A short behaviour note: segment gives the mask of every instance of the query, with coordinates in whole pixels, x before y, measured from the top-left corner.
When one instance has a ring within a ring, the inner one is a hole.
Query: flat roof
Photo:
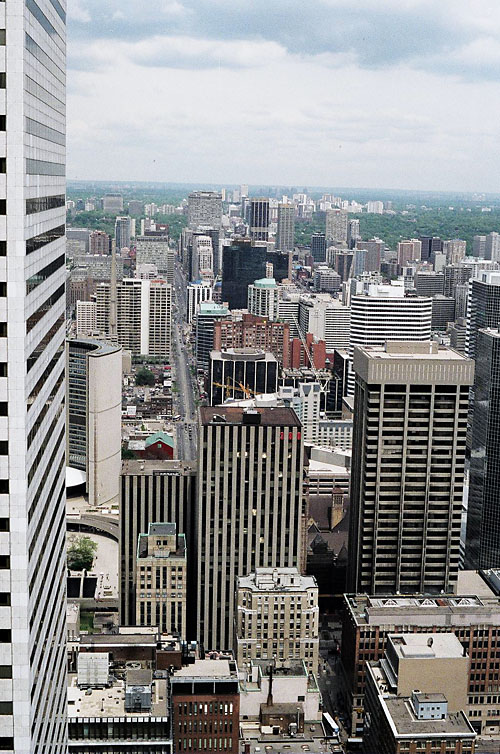
[[[465,356],[454,350],[446,346],[439,345],[433,341],[426,342],[412,341],[390,341],[383,345],[361,346],[355,346],[356,349],[360,351],[367,357],[371,359],[394,360],[394,359],[425,360],[437,361],[441,360],[454,361],[470,361]]]
[[[462,645],[454,633],[399,633],[389,635],[389,640],[399,657],[408,659],[417,658],[455,658],[464,657],[464,653]]]
[[[152,702],[151,711],[143,712],[126,712],[125,707],[125,682],[121,680],[115,681],[111,688],[89,689],[80,689],[77,684],[77,678],[76,674],[69,674],[68,679],[68,717],[77,719],[86,718],[109,718],[126,717],[146,719],[154,717],[168,720],[168,704],[167,681],[163,679],[155,679],[152,683]]]
[[[287,426],[301,428],[301,424],[296,414],[291,408],[281,407],[265,407],[252,409],[252,412],[260,414],[260,426]],[[213,407],[200,407],[200,416],[202,425],[218,424],[216,417],[222,417],[222,424],[242,424],[244,416],[246,412],[244,408],[224,405]],[[250,422],[248,426],[253,426]]]
[[[134,459],[130,460],[126,460],[122,462],[122,475],[144,475],[165,474],[196,473],[196,463],[177,460],[149,460]]]
[[[195,679],[202,678],[229,679],[233,680],[238,678],[234,659],[220,659],[196,659],[194,663],[184,666],[180,669],[175,671],[175,675],[173,677],[173,681],[177,678],[191,678]]]
[[[453,713],[448,713],[444,719],[424,719],[420,720],[416,717],[409,699],[401,697],[384,698],[386,708],[384,711],[393,723],[397,736],[421,737],[425,738],[445,736],[475,738],[476,734],[463,712]]]

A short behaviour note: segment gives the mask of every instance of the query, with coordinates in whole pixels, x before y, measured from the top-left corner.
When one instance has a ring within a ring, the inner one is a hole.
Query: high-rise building
[[[122,248],[130,248],[131,229],[129,216],[118,216],[115,221],[115,238],[116,250],[119,252]]]
[[[459,556],[469,387],[473,382],[474,362],[451,350],[433,343],[389,342],[385,345],[354,349],[355,390],[348,580],[348,590],[373,594],[453,591],[457,581]]]
[[[278,299],[279,291],[276,282],[273,278],[263,278],[254,282],[253,284],[248,286],[248,311],[252,314],[261,317],[266,317],[270,320],[277,319],[278,313]]]
[[[359,219],[348,219],[347,237],[347,241],[349,248],[353,249],[356,245],[357,241],[361,240],[360,227],[360,223]]]
[[[172,286],[164,280],[156,280],[128,278],[116,284],[116,341],[135,355],[146,355],[158,357],[166,361],[170,360],[171,350],[172,305]],[[102,335],[111,336],[112,328],[111,284],[102,283],[96,287],[96,317],[97,329]]]
[[[326,229],[325,234],[328,243],[332,242],[336,244],[347,244],[347,224],[348,218],[347,211],[340,209],[328,209],[326,212]]]
[[[278,665],[288,664],[292,665],[303,661],[310,673],[317,674],[319,654],[319,625],[318,586],[313,576],[302,576],[296,568],[259,568],[254,572],[237,579],[235,628],[237,664],[241,670],[254,660],[275,660]]]
[[[228,309],[224,306],[211,301],[200,302],[196,316],[196,326],[195,345],[196,361],[198,368],[208,370],[210,354],[214,347],[214,327],[216,322],[227,317],[228,313]]]
[[[500,488],[499,447],[500,431],[500,333],[498,328],[480,329],[477,334],[476,347],[477,354],[474,387],[474,404],[472,416],[472,441],[470,467],[470,476],[465,555],[466,565],[474,569],[496,568],[500,567],[500,502],[498,492]]]
[[[399,242],[397,248],[397,259],[399,267],[401,268],[405,267],[408,263],[420,260],[422,246],[421,241],[414,239]]]
[[[443,244],[442,240],[438,237],[420,236],[419,239],[422,245],[421,248],[421,260],[433,262],[435,252],[441,252],[443,248]]]
[[[195,505],[196,469],[194,465],[179,461],[166,461],[135,460],[124,462],[122,468],[120,502],[120,618],[122,625],[136,625],[137,613],[136,604],[137,564],[137,547],[140,534],[148,534],[150,525],[159,522],[175,522],[177,535],[184,534],[186,538],[188,581],[188,592],[193,595],[197,592],[194,580],[196,573],[196,547],[194,538],[195,520]],[[190,610],[188,602],[188,636],[194,637],[194,610]]]
[[[442,272],[423,271],[419,271],[414,274],[413,282],[414,288],[418,296],[430,297],[443,294],[444,280],[444,276]]]
[[[134,216],[139,216],[143,214],[144,210],[144,202],[140,200],[130,200],[128,205],[128,209],[129,215]]]
[[[213,281],[214,277],[214,258],[212,240],[209,236],[197,234],[193,236],[192,259],[192,274],[194,280],[202,280]]]
[[[326,250],[327,246],[326,237],[324,233],[314,233],[311,238],[311,254],[315,262],[321,263],[326,262]]]
[[[111,252],[111,237],[104,231],[95,230],[90,233],[89,240],[89,253],[92,255],[109,255]]]
[[[105,213],[116,214],[123,212],[124,207],[123,200],[123,195],[116,193],[107,193],[103,198],[103,210]]]
[[[263,394],[276,393],[278,385],[278,362],[273,354],[249,347],[245,348],[229,349],[225,351],[211,351],[209,365],[209,386],[208,390],[209,402],[211,406],[219,405],[230,399],[240,400]]]
[[[458,263],[466,257],[466,240],[454,239],[452,240],[443,241],[443,251],[446,255],[446,263],[453,265]]]
[[[486,236],[485,245],[485,251],[484,255],[485,259],[490,260],[496,262],[500,262],[500,234],[496,232],[491,232]]]
[[[174,278],[175,250],[169,246],[168,236],[150,231],[136,239],[136,265],[149,264],[154,264],[158,271],[158,275],[173,285]]]
[[[454,296],[456,285],[468,283],[473,275],[473,270],[472,265],[464,264],[447,265],[443,268],[444,282],[442,293],[446,296]]]
[[[277,229],[275,248],[280,251],[293,251],[295,243],[295,208],[294,204],[283,204],[278,204]]]
[[[250,232],[250,238],[254,241],[268,241],[269,237],[269,222],[270,218],[269,205],[269,199],[265,198],[252,198],[250,201],[250,206],[249,210],[250,214],[249,220]]]
[[[212,301],[213,291],[213,287],[210,283],[205,281],[206,282],[192,282],[187,285],[187,306],[186,319],[189,324],[193,324],[200,304],[206,301]]]
[[[362,241],[358,240],[356,243],[356,249],[365,251],[366,253],[364,260],[364,272],[379,272],[381,268],[381,255],[385,245],[382,240],[375,238],[370,240]]]
[[[195,229],[201,226],[210,226],[220,230],[222,218],[222,197],[220,192],[204,191],[197,191],[189,194],[188,199],[188,224],[190,229]]]
[[[76,303],[76,333],[78,338],[83,337],[87,337],[93,335],[97,332],[97,327],[96,312],[97,306],[95,301],[84,301],[78,300]]]
[[[102,507],[118,504],[121,463],[121,410],[122,376],[122,348],[101,341],[88,339],[67,340],[67,462],[70,467],[84,471],[86,478],[86,488],[90,505]]]
[[[148,532],[139,534],[137,550],[136,583],[136,626],[157,626],[161,632],[169,635],[178,634],[182,640],[186,640],[187,578],[186,534],[177,534],[176,523],[156,522],[149,524]]]
[[[228,406],[200,409],[200,450],[198,458],[198,502],[197,506],[198,570],[198,639],[207,650],[213,648],[222,649],[232,647],[234,630],[236,579],[263,567],[270,568],[297,567],[301,561],[302,545],[303,442],[300,423],[294,411],[288,408],[263,408],[251,410]]]
[[[2,575],[1,598],[1,706],[0,749],[17,753],[45,752],[66,753],[66,689],[65,422],[64,399],[65,343],[65,110],[66,42],[64,2],[10,0],[1,4],[2,43],[0,124],[2,129],[0,254],[3,259],[0,286],[2,304],[0,380],[1,386],[1,469],[0,473],[1,521],[0,567]]]
[[[349,345],[351,312],[350,308],[345,306],[337,299],[333,299],[325,293],[314,297],[305,295],[300,298],[298,318],[301,330],[304,336],[309,333],[326,343],[326,350],[331,353],[334,349],[345,348]]]
[[[471,281],[468,305],[468,312],[467,355],[471,358],[476,358],[476,344],[479,330],[489,328],[497,328],[500,321],[500,271],[482,271],[479,277]]]
[[[244,313],[242,319],[226,318],[214,321],[213,350],[225,351],[231,348],[253,348],[272,353],[281,365],[288,366],[290,357],[290,325],[285,322],[273,322],[265,318]]]
[[[291,253],[268,252],[266,245],[255,245],[248,239],[237,238],[232,241],[230,246],[223,246],[222,297],[222,301],[228,303],[230,309],[246,309],[248,301],[248,286],[265,277],[274,278],[278,283],[291,276]]]
[[[445,331],[449,323],[453,322],[455,319],[455,298],[442,295],[437,295],[432,298],[432,312],[431,327],[433,331]]]
[[[336,293],[340,290],[342,283],[340,275],[334,270],[326,266],[320,266],[314,270],[313,278],[314,284],[314,289],[318,292],[325,292]]]
[[[486,235],[473,235],[473,257],[484,259],[485,258],[486,242]]]

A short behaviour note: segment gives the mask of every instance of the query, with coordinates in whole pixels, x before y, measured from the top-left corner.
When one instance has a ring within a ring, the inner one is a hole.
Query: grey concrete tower
[[[356,376],[349,546],[348,591],[381,593],[452,592],[456,584],[458,569],[469,387],[473,381],[474,363],[452,350],[433,343],[390,342],[384,345],[354,348],[354,368]]]

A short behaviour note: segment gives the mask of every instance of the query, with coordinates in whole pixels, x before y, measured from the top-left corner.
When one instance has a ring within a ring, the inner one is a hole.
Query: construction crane
[[[221,388],[227,391],[233,391],[233,395],[236,390],[240,390],[247,398],[251,398],[255,396],[261,394],[257,392],[246,386],[242,382],[237,382],[232,378],[228,376],[226,379],[226,385],[218,382],[213,382],[212,385],[213,386]],[[230,381],[231,380],[233,384],[231,386]]]

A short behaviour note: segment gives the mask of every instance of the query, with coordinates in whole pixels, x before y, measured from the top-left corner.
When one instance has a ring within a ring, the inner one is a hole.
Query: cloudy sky
[[[68,0],[68,178],[83,179],[373,187],[500,192],[500,2],[489,0]]]

